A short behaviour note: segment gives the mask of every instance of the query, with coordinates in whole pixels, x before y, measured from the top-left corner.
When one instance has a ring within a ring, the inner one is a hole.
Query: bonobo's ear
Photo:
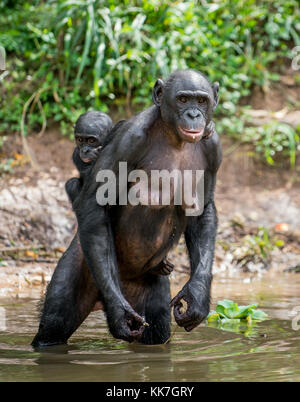
[[[152,98],[155,105],[159,107],[161,106],[161,102],[164,86],[164,82],[160,79],[158,79],[155,84],[153,88],[152,94]]]
[[[215,110],[218,104],[219,99],[218,94],[219,88],[219,84],[220,83],[216,82],[212,84],[213,94],[214,92],[214,97],[213,110]]]

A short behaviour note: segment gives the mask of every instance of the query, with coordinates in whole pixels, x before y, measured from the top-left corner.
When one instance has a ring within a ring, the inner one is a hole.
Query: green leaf
[[[241,320],[246,320],[247,324],[250,325],[252,324],[252,321],[261,321],[267,318],[267,314],[260,310],[256,309],[259,304],[254,304],[243,306],[239,306],[234,302],[230,300],[226,300],[219,301],[216,307],[216,311],[213,311],[209,314],[208,319],[209,322],[218,321],[218,320],[223,323],[229,320],[236,320],[238,323]]]
[[[226,316],[227,317],[231,319],[237,318],[235,317],[237,316],[239,312],[237,304],[236,304],[232,307],[224,310],[224,312]]]
[[[218,306],[222,306],[227,309],[228,308],[232,308],[236,303],[231,300],[223,299],[225,300],[219,301],[218,302]]]
[[[239,306],[238,308],[238,312],[235,318],[244,318],[248,316],[250,311],[253,309],[255,309],[257,306],[257,304],[252,304],[254,305],[243,306]]]
[[[250,312],[252,319],[258,321],[262,321],[268,318],[268,315],[264,312],[261,310],[251,310]]]
[[[216,311],[222,318],[226,318],[225,309],[223,306],[219,305],[216,307]]]
[[[207,321],[210,322],[215,322],[220,320],[220,315],[214,311],[212,312],[211,312],[207,318]]]

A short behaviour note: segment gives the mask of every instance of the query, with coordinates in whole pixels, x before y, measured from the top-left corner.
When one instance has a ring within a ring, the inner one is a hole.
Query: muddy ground
[[[224,155],[222,165],[219,172],[216,193],[216,202],[219,218],[219,225],[214,268],[214,275],[234,275],[238,272],[248,272],[250,278],[258,278],[270,271],[295,271],[300,263],[300,191],[299,164],[293,169],[270,167],[254,156],[250,146],[234,144],[227,136],[221,136]],[[53,127],[40,136],[34,134],[28,137],[28,144],[37,164],[36,170],[23,158],[17,157],[13,173],[2,175],[0,181],[0,295],[31,295],[31,292],[40,292],[40,285],[47,284],[58,259],[71,240],[76,228],[76,221],[64,190],[64,184],[67,179],[78,174],[71,160],[74,143],[62,135]],[[183,238],[179,244],[168,256],[176,266],[172,276],[174,284],[180,282],[189,270],[189,266]],[[4,157],[20,155],[24,153],[19,135],[10,135],[4,149],[5,153]],[[299,122],[299,111],[293,111],[284,115],[291,116]],[[258,94],[256,99],[260,100],[263,94]],[[275,110],[283,106],[276,103]],[[264,119],[270,111],[265,111]]]

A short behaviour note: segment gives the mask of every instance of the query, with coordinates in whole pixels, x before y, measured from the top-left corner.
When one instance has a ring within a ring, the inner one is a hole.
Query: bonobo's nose
[[[194,119],[200,116],[200,111],[198,109],[194,108],[193,109],[189,109],[187,112],[187,116],[192,119]]]

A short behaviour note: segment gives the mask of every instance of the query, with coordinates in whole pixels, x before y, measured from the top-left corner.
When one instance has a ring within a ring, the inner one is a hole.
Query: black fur
[[[65,258],[60,261],[52,278],[47,294],[39,331],[32,344],[36,346],[65,342],[86,317],[100,293],[110,331],[114,337],[128,341],[138,340],[147,344],[165,343],[170,335],[170,306],[174,308],[174,316],[177,324],[189,331],[196,327],[208,314],[210,301],[211,271],[213,261],[217,222],[214,195],[217,171],[221,162],[221,146],[212,120],[212,114],[218,102],[218,83],[212,84],[200,73],[193,70],[181,70],[176,72],[165,82],[158,80],[153,89],[154,106],[119,124],[111,131],[98,159],[84,179],[82,189],[72,205],[78,220],[80,241],[72,243]],[[97,203],[96,194],[100,184],[95,180],[99,170],[108,169],[118,174],[119,161],[126,161],[129,172],[135,169],[165,169],[172,168],[204,170],[204,210],[200,216],[186,216],[183,206],[170,205],[162,208],[141,205],[135,206],[101,206]],[[165,258],[170,248],[178,242],[181,234],[185,235],[191,268],[191,276],[180,292],[170,301],[169,276],[151,275],[151,270]],[[181,311],[183,299],[189,304],[186,312]]]

